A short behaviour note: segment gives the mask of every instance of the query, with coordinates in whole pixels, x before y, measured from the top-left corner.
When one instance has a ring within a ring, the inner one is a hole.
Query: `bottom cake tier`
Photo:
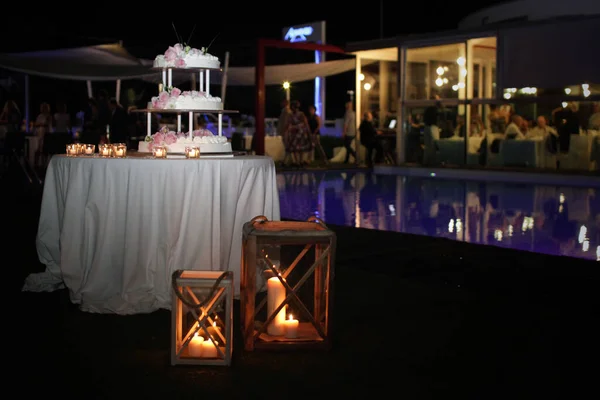
[[[203,153],[232,153],[232,148],[230,142],[226,141],[221,143],[176,143],[168,145],[165,145],[168,153],[185,153],[185,148],[188,146],[196,146],[200,148],[200,156]],[[152,153],[151,142],[141,141],[138,144],[138,152],[147,153]]]

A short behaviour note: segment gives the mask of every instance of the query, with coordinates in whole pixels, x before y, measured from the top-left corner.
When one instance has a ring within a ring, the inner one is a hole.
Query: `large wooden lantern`
[[[331,319],[336,241],[336,235],[318,218],[312,217],[305,221],[269,221],[265,216],[259,216],[244,224],[240,291],[242,335],[245,350],[264,349],[274,350],[279,349],[309,348],[330,349]]]
[[[173,288],[171,318],[172,331],[171,348],[171,364],[214,365],[230,365],[232,353],[233,323],[233,272],[178,270],[173,273],[172,280]]]

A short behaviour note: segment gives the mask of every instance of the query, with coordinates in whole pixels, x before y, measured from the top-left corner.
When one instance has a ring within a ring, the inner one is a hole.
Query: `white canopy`
[[[141,79],[149,81],[159,82],[161,78],[160,74],[156,71],[151,70],[152,60],[136,58],[118,43],[93,46],[55,50],[5,54],[0,54],[0,68],[31,75],[60,79],[86,81],[113,81],[129,79]],[[355,60],[353,59],[329,61],[318,64],[311,63],[265,66],[265,81],[267,85],[280,85],[285,81],[298,82],[311,80],[319,76],[324,77],[338,74],[355,69]],[[227,71],[227,86],[253,86],[255,79],[255,67],[234,67],[230,66]],[[191,79],[188,73],[178,73],[174,75],[174,81],[182,81]],[[213,73],[210,80],[217,85],[222,83],[222,73]]]
[[[153,74],[147,60],[139,59],[129,54],[125,48],[118,44],[106,44],[94,46],[76,48],[8,54],[0,54],[0,68],[37,76],[60,79],[88,81],[114,81],[122,79],[142,78]]]

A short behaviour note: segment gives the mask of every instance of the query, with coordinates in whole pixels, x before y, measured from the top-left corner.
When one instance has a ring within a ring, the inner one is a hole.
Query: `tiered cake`
[[[138,152],[151,152],[153,147],[157,145],[166,146],[168,153],[183,153],[186,146],[194,145],[200,147],[200,153],[232,153],[231,143],[222,134],[222,122],[223,104],[221,98],[212,96],[210,92],[210,70],[220,69],[220,62],[218,58],[208,53],[206,48],[195,49],[180,43],[168,48],[164,55],[158,55],[154,61],[154,68],[162,69],[162,90],[159,95],[152,98],[147,107],[147,135],[144,141],[138,143]],[[182,91],[172,85],[172,73],[174,69],[199,70],[199,90]],[[165,128],[155,133],[151,133],[151,116],[152,112],[161,113],[177,113],[177,131],[171,131]],[[218,116],[218,131],[217,135],[206,129],[200,129],[194,130],[194,113],[216,112]],[[188,132],[182,132],[181,125],[181,113],[188,113]]]

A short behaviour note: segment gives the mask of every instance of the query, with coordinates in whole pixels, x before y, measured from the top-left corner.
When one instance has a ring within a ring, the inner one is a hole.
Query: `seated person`
[[[525,135],[522,133],[521,128],[523,123],[523,119],[519,114],[514,114],[511,118],[511,123],[507,127],[505,133],[505,139],[525,139]]]
[[[550,135],[558,137],[557,131],[552,127],[548,126],[548,121],[546,117],[540,114],[537,119],[537,125],[529,130],[526,134],[526,139],[546,139]]]
[[[453,136],[456,137],[464,137],[465,135],[466,130],[465,121],[465,117],[462,115],[458,115],[456,118],[456,126],[454,129]]]
[[[471,116],[471,128],[469,134],[470,137],[483,137],[485,132],[484,131],[483,121],[482,120],[480,115],[476,114],[475,114]]]
[[[375,151],[375,163],[380,163],[383,159],[383,146],[377,137],[382,132],[376,129],[373,123],[373,117],[372,113],[367,111],[363,114],[363,119],[359,127],[360,139],[361,144],[367,148],[367,155],[366,160],[368,167],[373,167],[373,151]]]

